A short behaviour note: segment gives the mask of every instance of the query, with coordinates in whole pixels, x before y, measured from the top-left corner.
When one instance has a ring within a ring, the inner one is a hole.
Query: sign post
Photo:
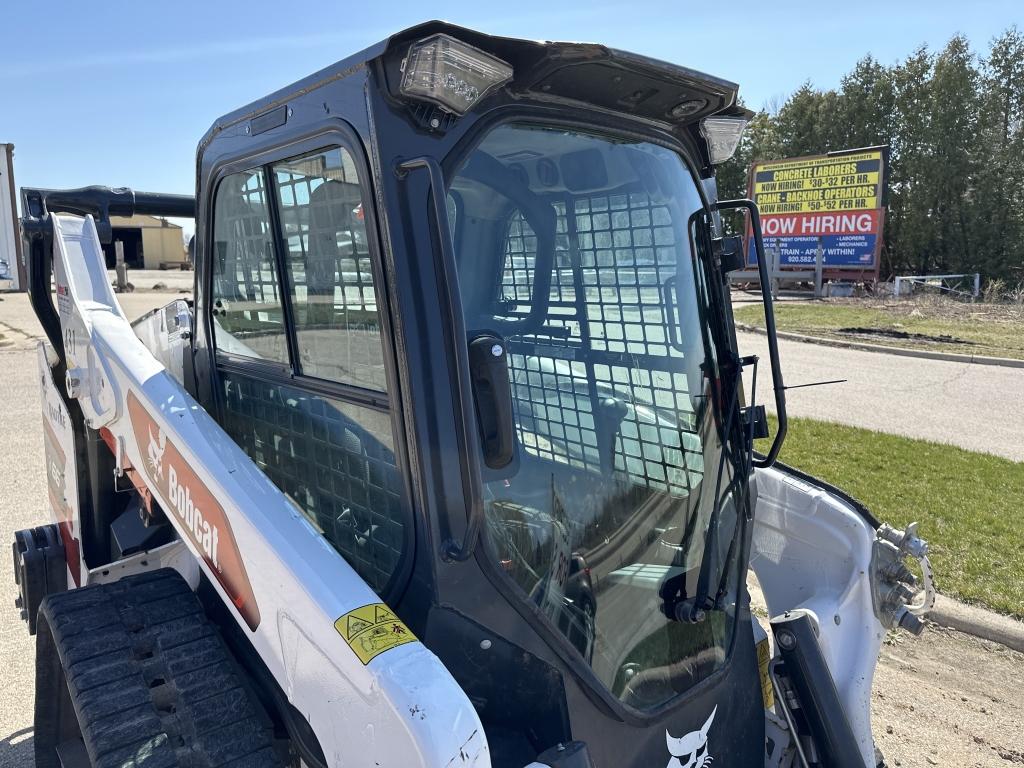
[[[806,278],[813,277],[819,294],[821,279],[878,279],[884,217],[887,147],[881,146],[753,164],[750,175],[750,196],[758,204],[762,221],[765,251],[776,251],[775,269],[812,271]],[[756,254],[748,232],[747,263],[756,267]]]

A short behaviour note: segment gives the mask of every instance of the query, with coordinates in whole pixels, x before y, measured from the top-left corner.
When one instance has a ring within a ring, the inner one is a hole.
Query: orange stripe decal
[[[251,630],[255,630],[260,621],[260,613],[239,551],[222,506],[183,457],[174,442],[166,436],[133,392],[128,392],[128,411],[137,445],[142,458],[143,471],[148,478],[155,497],[165,509],[167,515],[176,519],[177,526],[199,551]]]

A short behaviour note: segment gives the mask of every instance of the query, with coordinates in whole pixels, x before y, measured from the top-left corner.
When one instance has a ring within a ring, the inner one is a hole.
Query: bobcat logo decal
[[[150,426],[148,432],[148,448],[147,463],[154,476],[161,480],[163,479],[163,469],[162,465],[164,453],[166,449],[166,436],[161,428],[157,427],[157,437],[153,436],[152,426]]]
[[[666,738],[668,750],[672,756],[666,768],[703,768],[710,765],[714,758],[708,754],[708,733],[717,711],[717,705],[699,731],[690,732],[676,739],[666,730]]]

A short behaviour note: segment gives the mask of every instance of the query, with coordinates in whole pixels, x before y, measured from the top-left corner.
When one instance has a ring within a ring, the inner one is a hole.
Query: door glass
[[[354,160],[346,148],[333,148],[276,164],[273,168],[283,230],[284,255],[295,321],[300,373],[378,391],[386,391],[383,348],[380,336],[380,321],[367,241],[364,203]]]
[[[734,628],[737,569],[726,567],[737,522],[731,499],[732,463],[723,461],[718,422],[709,401],[714,381],[713,352],[699,307],[689,219],[703,207],[693,176],[679,155],[654,144],[535,126],[503,124],[485,137],[450,182],[463,203],[456,251],[467,331],[496,331],[505,337],[519,454],[508,471],[485,484],[486,539],[489,553],[519,589],[572,644],[616,697],[638,709],[656,708],[723,666]],[[712,607],[700,624],[680,621],[697,596],[703,563]]]
[[[226,176],[218,185],[214,210],[212,284],[212,322],[217,349],[232,354],[287,363],[288,355],[280,293],[274,257],[264,175],[260,169]]]

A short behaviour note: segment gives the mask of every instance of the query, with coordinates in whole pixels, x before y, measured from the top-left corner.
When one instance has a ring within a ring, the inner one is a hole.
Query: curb
[[[860,342],[809,336],[791,332],[777,331],[776,336],[781,339],[826,346],[902,356],[961,363],[1018,368],[1024,368],[1024,360],[1017,359],[919,350]],[[766,331],[761,327],[737,323],[735,327],[737,331],[766,335]]]
[[[1000,644],[1017,651],[1024,653],[1024,622],[974,606],[968,605],[938,594],[933,608],[926,617],[940,626],[956,630],[972,636]]]
[[[943,628],[955,630],[973,637],[999,644],[1018,652],[1024,653],[1024,622],[978,607],[966,604],[937,593],[934,607],[923,617],[929,622]],[[762,610],[766,609],[763,593],[755,575],[751,581],[752,572],[749,571],[747,584],[752,608],[760,606]]]

